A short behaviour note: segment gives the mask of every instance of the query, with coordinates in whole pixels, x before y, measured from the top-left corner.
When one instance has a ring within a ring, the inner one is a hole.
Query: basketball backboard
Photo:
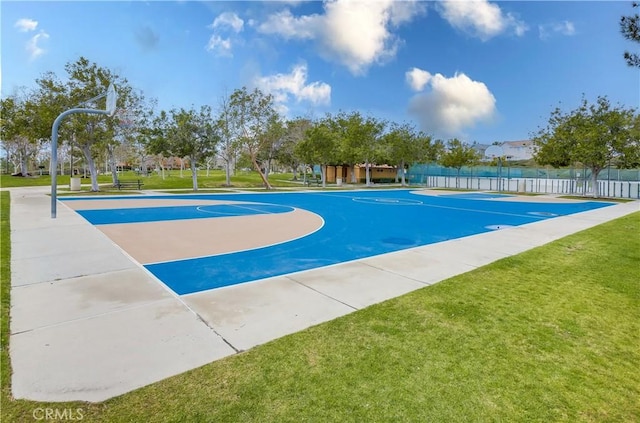
[[[106,109],[105,109],[109,116],[113,116],[115,114],[117,101],[117,93],[113,84],[110,84],[107,91],[106,98]]]

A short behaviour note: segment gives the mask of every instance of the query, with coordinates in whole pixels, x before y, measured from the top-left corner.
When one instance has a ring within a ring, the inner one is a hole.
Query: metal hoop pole
[[[57,210],[57,153],[58,131],[60,124],[65,117],[71,114],[81,113],[96,114],[101,114],[108,115],[109,112],[101,110],[82,108],[74,108],[61,113],[55,120],[52,126],[51,165],[52,172],[51,185],[51,218],[56,218]]]

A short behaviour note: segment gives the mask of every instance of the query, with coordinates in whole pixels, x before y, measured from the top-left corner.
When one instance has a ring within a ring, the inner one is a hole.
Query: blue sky
[[[401,122],[411,122],[426,132],[445,139],[456,136],[468,142],[488,142],[527,139],[538,126],[545,124],[551,110],[559,104],[567,110],[577,106],[583,94],[592,102],[600,94],[626,107],[640,107],[640,70],[627,67],[622,57],[624,51],[638,48],[619,34],[618,18],[632,13],[631,2],[559,2],[547,1],[529,2],[449,1],[427,2],[376,0],[362,2],[337,0],[322,2],[290,1],[268,2],[126,1],[1,1],[1,95],[10,95],[18,86],[34,87],[36,78],[48,70],[65,79],[64,65],[82,56],[117,72],[148,97],[157,99],[159,108],[188,107],[208,104],[215,108],[224,94],[244,85],[274,94],[279,110],[288,117],[321,116],[327,112],[358,110],[366,114]]]

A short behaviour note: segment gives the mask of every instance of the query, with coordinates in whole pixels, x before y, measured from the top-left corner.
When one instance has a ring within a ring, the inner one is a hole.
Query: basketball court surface
[[[53,401],[79,400],[100,401],[416,289],[638,210],[638,202],[621,204],[480,193],[445,193],[441,191],[380,190],[125,196],[120,197],[60,198],[57,220],[49,218],[49,198],[43,188],[12,189],[12,276],[11,347],[14,397]]]
[[[605,207],[611,204],[600,202],[539,203],[504,201],[515,197],[507,195],[475,193],[429,196],[407,190],[383,191],[237,194],[182,196],[156,196],[141,198],[101,198],[86,200],[68,198],[61,201],[103,232],[133,258],[179,295],[191,294],[215,288],[332,265],[439,242],[545,220],[554,217]]]

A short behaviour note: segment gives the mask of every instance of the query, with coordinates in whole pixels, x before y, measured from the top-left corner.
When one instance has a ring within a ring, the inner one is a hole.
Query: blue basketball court
[[[93,225],[131,224],[131,236],[135,236],[135,224],[195,219],[223,219],[231,217],[258,217],[262,215],[288,213],[294,210],[305,210],[321,217],[324,223],[319,229],[303,237],[272,245],[224,254],[143,264],[149,271],[179,295],[190,294],[212,289],[341,263],[406,249],[539,221],[609,206],[607,202],[534,202],[500,201],[509,199],[507,195],[482,193],[466,193],[432,196],[405,190],[370,190],[366,191],[331,192],[327,191],[318,192],[153,196],[135,197],[141,199],[221,200],[233,204],[98,209],[76,211]],[[242,230],[241,220],[235,219],[228,224],[238,225],[238,236],[252,236]],[[228,239],[218,238],[215,233],[210,233],[209,242],[223,245]],[[95,198],[98,202],[113,197]],[[75,201],[74,197],[62,201]]]

